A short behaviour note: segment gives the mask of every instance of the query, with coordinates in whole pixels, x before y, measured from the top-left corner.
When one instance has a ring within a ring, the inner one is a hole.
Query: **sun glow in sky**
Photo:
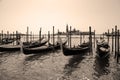
[[[102,33],[108,30],[109,29],[114,28],[115,25],[117,25],[120,30],[120,0],[0,0],[0,30],[4,30],[4,32],[9,31],[12,33],[12,32],[17,30],[25,34],[27,26],[29,26],[31,32],[32,30],[34,33],[38,33],[40,27],[42,27],[42,31],[43,33],[47,33],[48,31],[52,31],[52,26],[55,26],[56,31],[56,33],[58,28],[61,31],[65,31],[66,24],[71,25],[73,29],[74,28],[78,29],[82,31],[87,31],[91,25],[92,29],[92,30],[96,30],[97,33]]]

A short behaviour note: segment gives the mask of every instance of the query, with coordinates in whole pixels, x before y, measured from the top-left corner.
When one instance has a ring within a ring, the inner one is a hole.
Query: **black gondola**
[[[50,46],[54,46],[55,51],[56,50],[61,48],[61,44],[62,43],[62,45],[65,45],[67,42],[67,40],[63,41],[65,42],[61,42],[60,44],[60,42],[56,42],[55,47],[53,44],[49,43]]]
[[[90,49],[89,42],[85,43],[81,43],[83,44],[76,46],[78,47],[73,47],[71,48],[67,46],[62,46],[63,54],[67,56],[70,55],[83,55]]]
[[[59,42],[55,42],[57,43],[53,45],[51,44],[48,45],[50,46],[45,46],[33,48],[29,48],[23,47],[23,53],[27,55],[30,54],[39,54],[43,52],[46,52],[53,51],[61,48],[59,47],[61,46]],[[61,44],[64,45],[68,42],[66,41]]]
[[[18,44],[20,45],[1,45],[0,48],[0,52],[9,51],[20,51],[22,45]],[[39,47],[44,45],[49,41],[47,40],[43,40],[45,41],[38,42],[34,42],[28,45],[29,46],[24,46],[24,45],[22,46],[29,48]]]
[[[110,55],[109,51],[110,53],[110,47],[108,43],[107,42],[106,43],[104,39],[103,41],[99,42],[98,41],[96,42],[97,46],[97,55],[100,57],[104,58],[109,56]]]
[[[30,48],[39,47],[45,45],[48,41],[49,40],[44,40],[40,42],[38,41],[32,42],[28,44],[30,45],[22,45],[25,47]]]
[[[4,38],[2,39],[0,44],[3,45],[4,44],[8,44],[12,43],[17,39],[15,38]]]
[[[40,40],[27,42],[23,42],[23,45],[26,46],[31,47],[32,49],[32,45],[34,47],[33,45],[36,45],[36,47],[39,47],[39,43],[40,44],[45,42],[46,44],[47,40],[44,40],[43,42],[44,37],[43,36]],[[37,46],[37,45],[38,45],[38,46]]]
[[[0,48],[0,52],[9,51],[20,51],[21,46],[19,45],[13,45],[15,46],[11,45],[1,45]]]

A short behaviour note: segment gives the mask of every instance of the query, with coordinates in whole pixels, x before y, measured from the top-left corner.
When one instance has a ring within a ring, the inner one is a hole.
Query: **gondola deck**
[[[97,54],[99,57],[104,58],[110,55],[109,51],[110,53],[110,47],[108,43],[104,41],[105,42],[97,42]]]
[[[43,52],[47,52],[52,51],[59,49],[60,49],[60,45],[61,47],[60,43],[56,43],[56,45],[49,44],[49,46],[44,46],[33,48],[29,48],[23,47],[23,53],[27,55],[30,54],[39,54]],[[65,45],[67,41],[66,41],[61,44],[64,45]]]
[[[66,46],[62,46],[63,52],[63,53],[65,56],[72,55],[83,55],[90,49],[89,44],[90,43],[84,43],[80,45],[79,46],[70,48],[71,47]],[[84,44],[86,45],[83,45]]]

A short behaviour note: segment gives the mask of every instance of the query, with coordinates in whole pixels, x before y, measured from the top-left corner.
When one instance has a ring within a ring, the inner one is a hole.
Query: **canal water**
[[[89,54],[82,56],[78,55],[72,56],[64,56],[61,50],[58,50],[54,52],[37,54],[25,55],[20,51],[18,52],[1,52],[0,55],[0,80],[120,80],[120,66],[119,62],[117,65],[115,58],[114,60],[114,53],[109,52],[111,54],[109,58],[105,59],[100,59],[100,58],[96,56],[96,50],[97,49],[93,48],[93,53],[91,54],[87,53]],[[72,39],[72,44],[74,45],[78,45],[79,41],[79,38],[75,37],[77,38]]]

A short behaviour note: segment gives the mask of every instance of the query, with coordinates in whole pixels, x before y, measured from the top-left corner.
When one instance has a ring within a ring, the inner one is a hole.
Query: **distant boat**
[[[78,47],[73,47],[71,48],[67,46],[62,46],[63,54],[67,56],[70,55],[83,55],[90,49],[89,42],[85,42],[87,43],[81,43],[83,44],[76,46]]]
[[[12,43],[18,39],[15,38],[4,38],[2,39],[0,44],[3,45],[4,44],[8,44]]]
[[[97,55],[100,57],[104,58],[109,56],[110,55],[109,51],[110,53],[110,47],[108,43],[106,42],[104,41],[106,40],[103,40],[99,42],[98,41],[96,42],[97,46]]]
[[[59,42],[55,42],[57,43],[55,45],[51,44],[47,45],[49,46],[44,46],[32,48],[23,47],[23,53],[27,55],[30,54],[39,54],[43,52],[46,52],[53,51],[61,48],[59,47],[61,46]],[[68,42],[66,41],[61,44],[64,45]]]

